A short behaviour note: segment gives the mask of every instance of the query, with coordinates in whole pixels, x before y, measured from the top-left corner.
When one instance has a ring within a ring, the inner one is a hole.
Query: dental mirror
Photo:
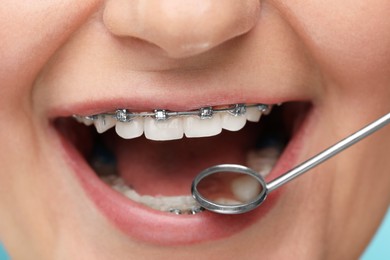
[[[263,203],[269,193],[292,180],[341,152],[390,123],[390,113],[389,113],[349,136],[285,173],[268,183],[257,173],[253,170],[245,166],[233,164],[224,164],[213,166],[202,171],[193,181],[191,188],[193,198],[204,208],[210,211],[223,214],[241,214],[253,210]],[[232,188],[235,184],[239,186],[240,182],[249,182],[250,188],[247,192]],[[233,192],[230,190],[238,190],[238,192]]]

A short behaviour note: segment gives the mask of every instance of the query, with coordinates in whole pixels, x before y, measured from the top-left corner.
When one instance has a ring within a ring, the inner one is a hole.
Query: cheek
[[[324,71],[328,74],[332,76],[332,80],[337,82],[340,85],[351,85],[351,83],[363,86],[369,84],[388,84],[390,80],[390,35],[390,18],[388,10],[390,10],[390,1],[386,0],[367,1],[359,0],[342,0],[320,1],[318,0],[307,2],[296,1],[286,1],[285,6],[289,11],[287,15],[295,29],[304,40],[307,46]]]
[[[0,7],[0,37],[1,41],[0,56],[0,78],[1,82],[0,95],[1,107],[5,107],[20,101],[21,97],[25,97],[29,93],[32,83],[42,67],[59,46],[68,38],[72,31],[88,18],[98,5],[99,0],[85,0],[81,1],[71,0],[56,0],[50,1],[40,0],[36,1],[10,0],[2,0]]]

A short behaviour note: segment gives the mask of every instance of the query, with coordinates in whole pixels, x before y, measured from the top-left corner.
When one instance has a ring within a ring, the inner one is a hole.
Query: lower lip
[[[60,142],[66,158],[89,197],[108,220],[115,225],[118,229],[132,238],[141,241],[152,244],[173,246],[178,245],[185,245],[217,240],[229,237],[242,231],[255,223],[260,221],[276,204],[280,196],[283,192],[283,188],[279,189],[268,196],[266,201],[258,208],[248,213],[236,215],[222,215],[209,212],[204,212],[194,215],[175,215],[171,213],[167,213],[154,210],[141,205],[125,197],[108,186],[101,181],[75,148],[60,134],[56,130],[56,136],[60,138]],[[295,134],[276,165],[267,179],[272,179],[279,176],[294,165],[295,166],[307,123],[305,121],[299,131]]]

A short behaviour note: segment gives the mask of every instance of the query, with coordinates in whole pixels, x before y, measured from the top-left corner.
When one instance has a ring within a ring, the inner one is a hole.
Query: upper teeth
[[[168,140],[181,139],[184,134],[188,137],[201,137],[217,135],[224,129],[232,131],[237,131],[244,127],[247,121],[258,122],[262,114],[268,114],[272,106],[261,104],[248,105],[244,104],[237,104],[226,108],[216,109],[209,107],[204,107],[197,110],[178,112],[158,109],[153,112],[143,112],[135,113],[131,112],[126,109],[119,109],[113,113],[106,113],[89,116],[83,116],[75,115],[74,117],[79,121],[87,125],[94,124],[98,132],[102,133],[115,126],[117,134],[123,138],[128,139],[139,137],[144,133],[146,138],[153,140]]]

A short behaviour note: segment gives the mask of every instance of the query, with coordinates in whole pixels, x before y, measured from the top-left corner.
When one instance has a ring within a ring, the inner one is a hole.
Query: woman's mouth
[[[304,102],[288,102],[281,105],[247,104],[221,105],[186,111],[173,111],[162,109],[154,109],[147,112],[127,109],[120,109],[94,114],[80,114],[57,117],[52,121],[59,134],[66,155],[87,193],[108,219],[131,237],[146,242],[175,245],[193,243],[224,238],[240,232],[246,227],[258,221],[275,205],[280,192],[275,192],[260,208],[253,212],[235,216],[226,216],[204,211],[190,195],[190,186],[193,179],[201,170],[216,164],[233,163],[246,165],[255,170],[266,179],[273,179],[296,164],[295,155],[304,120],[309,113],[311,105]],[[251,183],[237,179],[229,188],[236,201],[254,192]],[[222,195],[217,199],[221,202],[233,200]]]

